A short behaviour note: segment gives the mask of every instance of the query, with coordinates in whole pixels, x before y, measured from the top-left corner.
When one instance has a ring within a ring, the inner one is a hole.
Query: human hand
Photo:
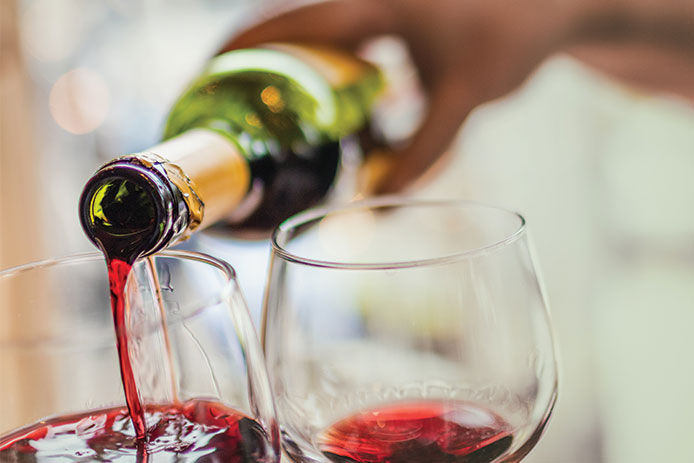
[[[399,155],[399,161],[379,188],[379,193],[396,192],[423,174],[445,151],[469,112],[480,104],[503,96],[519,86],[538,64],[561,42],[570,14],[557,6],[562,1],[544,0],[508,1],[504,0],[464,1],[452,0],[334,0],[297,7],[275,16],[249,28],[224,45],[223,51],[275,41],[309,41],[327,43],[355,50],[367,40],[382,35],[395,35],[404,39],[416,67],[428,100],[428,108],[422,123],[409,144]]]

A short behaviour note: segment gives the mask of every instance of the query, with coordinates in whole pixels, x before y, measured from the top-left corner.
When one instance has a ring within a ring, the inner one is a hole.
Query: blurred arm
[[[272,41],[317,41],[350,48],[356,48],[367,39],[386,34],[399,36],[406,42],[428,98],[428,109],[420,128],[399,155],[401,160],[390,173],[380,192],[396,191],[416,178],[441,157],[470,111],[482,103],[502,97],[517,88],[546,57],[558,51],[568,51],[612,74],[665,90],[687,95],[694,92],[694,0],[331,0],[290,9],[251,27],[225,44],[225,50]],[[639,50],[644,44],[648,47],[649,54]],[[684,73],[673,78],[673,73]]]
[[[648,89],[677,94],[694,101],[694,3],[690,0],[587,0],[583,1],[571,0],[577,2],[577,11],[572,28],[567,36],[567,51],[579,59],[613,76]]]

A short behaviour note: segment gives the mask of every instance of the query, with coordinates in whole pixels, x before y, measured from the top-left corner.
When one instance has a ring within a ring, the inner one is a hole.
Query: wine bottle
[[[289,215],[316,204],[328,193],[335,180],[344,144],[349,139],[363,146],[374,102],[383,86],[381,74],[376,67],[348,53],[324,47],[290,44],[270,44],[257,48],[232,51],[215,57],[174,104],[167,121],[162,143],[142,152],[119,157],[102,166],[86,183],[79,204],[82,227],[93,242],[112,257],[132,262],[139,257],[151,254],[187,237],[196,230],[223,220],[233,229],[255,232],[268,231]]]

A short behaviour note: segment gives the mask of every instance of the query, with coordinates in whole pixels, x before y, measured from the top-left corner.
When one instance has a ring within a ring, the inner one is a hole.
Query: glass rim
[[[527,228],[525,217],[516,211],[478,201],[463,199],[439,199],[413,198],[394,195],[390,195],[311,208],[289,217],[274,229],[271,235],[271,244],[273,252],[286,261],[312,267],[339,269],[368,270],[384,270],[410,268],[450,263],[472,258],[491,253],[514,243],[526,234]],[[281,237],[300,226],[337,212],[343,212],[390,207],[396,207],[401,208],[410,206],[463,207],[475,207],[495,211],[512,216],[518,219],[518,226],[510,233],[506,234],[503,238],[479,247],[432,258],[415,259],[398,261],[370,262],[342,262],[304,257],[288,250],[286,246],[289,240],[285,241],[284,245],[280,243]]]
[[[58,257],[45,259],[26,263],[10,267],[4,269],[0,269],[0,280],[13,277],[15,275],[37,269],[41,269],[66,264],[73,264],[95,260],[104,259],[104,255],[100,252],[96,251],[90,251]],[[195,251],[179,250],[164,250],[150,256],[155,257],[163,257],[174,258],[203,263],[211,265],[222,271],[230,282],[236,280],[236,273],[233,267],[228,263],[211,255]]]
[[[210,307],[223,301],[232,294],[240,292],[240,288],[237,282],[235,270],[230,264],[222,260],[201,252],[182,250],[163,250],[150,256],[155,258],[159,257],[176,259],[184,261],[210,265],[220,272],[223,279],[214,294],[202,301],[198,301],[189,308],[184,315],[169,319],[169,323],[176,323],[196,317]],[[37,270],[39,271],[58,267],[64,265],[68,266],[77,264],[92,263],[104,260],[104,255],[97,251],[89,251],[35,261],[0,270],[0,282]],[[244,302],[243,310],[248,315],[248,310]],[[0,348],[8,346],[0,341]],[[104,274],[106,274],[106,266],[104,261]]]

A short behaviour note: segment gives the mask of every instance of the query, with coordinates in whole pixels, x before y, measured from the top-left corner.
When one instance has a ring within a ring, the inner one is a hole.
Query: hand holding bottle
[[[396,35],[405,40],[430,102],[426,117],[381,189],[385,192],[396,191],[421,174],[440,157],[470,111],[480,104],[503,96],[518,87],[547,56],[560,50],[575,51],[575,44],[580,44],[579,57],[615,75],[628,77],[657,87],[684,93],[689,89],[694,97],[694,86],[673,81],[671,67],[662,66],[663,54],[676,47],[686,52],[669,60],[685,59],[691,63],[694,46],[694,9],[679,0],[652,2],[647,0],[530,0],[509,2],[505,0],[466,1],[444,0],[333,0],[311,4],[281,13],[246,30],[225,44],[224,50],[253,46],[260,43],[289,40],[323,42],[354,49],[368,39],[382,35]],[[657,52],[644,53],[638,49],[623,47],[644,42],[657,48]]]

